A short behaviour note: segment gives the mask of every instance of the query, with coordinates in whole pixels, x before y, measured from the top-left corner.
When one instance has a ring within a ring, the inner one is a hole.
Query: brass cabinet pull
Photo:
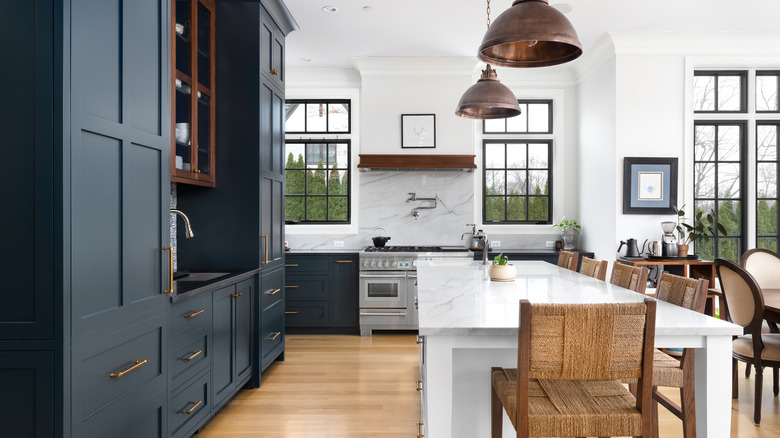
[[[301,312],[299,311],[285,311],[285,314],[288,315],[293,315],[298,314]]]
[[[189,402],[193,404],[193,406],[188,410],[183,410],[179,411],[179,413],[184,414],[190,414],[194,412],[195,410],[201,406],[203,402],[202,401],[198,401],[196,402]]]
[[[268,72],[272,75],[278,75],[278,71],[276,69],[272,69]]]
[[[300,287],[297,285],[285,285],[285,288],[295,289]]]
[[[265,338],[267,340],[273,341],[277,339],[280,336],[281,332],[276,332],[272,334]]]
[[[204,313],[205,311],[204,309],[200,309],[187,314],[182,315],[186,318],[193,318],[198,316]]]
[[[417,425],[418,432],[417,434],[417,438],[424,438],[423,429],[423,425],[425,425],[421,422],[418,422]]]
[[[421,344],[424,343],[424,338],[420,336],[417,336],[416,341],[417,344]]]
[[[230,295],[236,298],[242,296],[242,293],[238,292],[240,293],[236,293]]]
[[[277,288],[271,291],[268,291],[264,294],[268,295],[272,295],[271,296],[276,294],[280,292],[282,290]]]
[[[353,263],[353,261],[351,260],[337,260],[336,263]]]
[[[169,289],[167,290],[163,290],[163,293],[173,293],[173,256],[172,247],[163,247],[163,251],[164,250],[169,252]]]
[[[285,267],[297,267],[300,265],[298,264],[285,264]]]
[[[264,245],[265,249],[264,256],[264,261],[261,262],[261,264],[267,264],[269,263],[268,258],[268,236],[266,235],[261,235],[260,237],[265,240],[264,241]]]
[[[194,173],[200,173],[202,172],[198,169],[194,169]]]
[[[193,351],[191,355],[186,357],[183,357],[182,360],[185,361],[190,361],[202,354],[204,352],[201,350],[196,350],[198,351]]]
[[[423,389],[423,384],[422,380],[417,380],[417,384],[416,389],[418,391],[422,391]]]
[[[141,361],[136,360],[132,366],[122,371],[116,373],[112,373],[111,372],[110,377],[115,378],[120,378],[124,376],[126,374],[131,372],[144,365],[149,361],[145,360],[141,360]]]

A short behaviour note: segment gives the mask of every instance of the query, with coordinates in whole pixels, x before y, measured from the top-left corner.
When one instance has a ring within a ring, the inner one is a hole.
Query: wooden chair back
[[[760,287],[765,288],[780,288],[780,255],[774,252],[764,249],[757,248],[750,250],[743,254],[741,261],[741,266],[752,275]]]
[[[559,256],[557,265],[559,266],[576,272],[579,258],[579,253],[560,250]]]
[[[613,268],[610,283],[622,287],[644,294],[647,286],[647,278],[649,271],[647,267],[633,266],[615,262]]]
[[[580,265],[579,273],[604,281],[605,280],[608,267],[608,262],[605,260],[601,261],[592,259],[583,255]]]

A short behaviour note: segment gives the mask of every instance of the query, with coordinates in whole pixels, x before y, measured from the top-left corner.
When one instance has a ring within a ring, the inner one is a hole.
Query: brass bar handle
[[[282,333],[278,332],[274,332],[272,336],[269,336],[264,339],[268,340],[273,341],[277,339],[280,335]]]
[[[115,373],[110,373],[109,376],[113,378],[120,378],[129,373],[144,365],[149,361],[145,360],[140,361],[136,360],[132,366],[122,371]]]
[[[277,288],[278,289],[273,289],[275,290],[265,292],[266,295],[270,295],[272,296],[280,292],[282,290]]]
[[[295,289],[299,288],[299,285],[285,285],[285,288]]]
[[[183,317],[188,318],[193,318],[198,316],[204,313],[205,311],[204,309],[200,309],[198,310],[197,310],[187,314],[184,314]]]
[[[300,313],[300,311],[285,311],[285,315],[295,315]]]
[[[418,335],[416,339],[416,342],[418,345],[424,343],[424,338]]]
[[[231,296],[236,298],[242,296],[242,293],[238,292],[240,293],[237,293],[231,294]]]
[[[196,350],[198,351],[193,351],[191,355],[186,357],[182,358],[183,361],[190,361],[202,354],[204,352],[201,350]]]
[[[189,402],[193,404],[193,407],[188,410],[183,410],[179,411],[179,413],[184,414],[192,414],[195,410],[201,406],[203,402],[202,401],[198,401],[196,402]]]
[[[417,425],[418,432],[417,434],[417,438],[424,438],[423,430],[422,429],[424,424],[422,422],[418,422]]]
[[[297,267],[300,265],[298,264],[285,264],[285,267]]]
[[[261,264],[267,264],[269,263],[268,258],[268,236],[266,235],[261,235],[260,237],[265,240],[264,241],[264,245],[265,249],[264,254],[264,261],[261,262]]]
[[[163,293],[173,293],[173,256],[172,247],[163,247],[163,250],[169,252],[169,289],[165,290],[163,290]]]
[[[351,260],[337,260],[336,263],[353,263],[353,261]]]
[[[423,390],[423,384],[422,380],[417,380],[416,384],[416,389],[418,392]]]
[[[268,72],[272,75],[278,75],[278,71],[276,69],[272,69]]]

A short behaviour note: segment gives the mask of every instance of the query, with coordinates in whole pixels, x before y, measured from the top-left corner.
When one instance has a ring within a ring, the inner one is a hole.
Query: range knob
[[[388,268],[390,264],[389,261],[385,260],[383,263],[383,266],[386,268]]]
[[[364,267],[364,268],[368,266],[368,262],[367,260],[363,260],[362,263],[362,267]]]
[[[375,264],[374,260],[371,260],[369,263],[369,267],[373,268]]]

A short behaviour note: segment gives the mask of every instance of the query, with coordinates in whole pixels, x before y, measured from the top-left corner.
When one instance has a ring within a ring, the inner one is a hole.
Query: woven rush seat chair
[[[745,335],[736,337],[732,343],[732,397],[737,399],[737,360],[755,366],[754,409],[754,424],[759,425],[761,418],[761,408],[763,377],[763,367],[772,367],[776,385],[777,368],[780,368],[780,334],[772,333],[761,333],[764,311],[764,301],[759,286],[753,276],[739,265],[728,260],[716,257],[715,268],[719,279],[728,317],[730,321],[745,328]]]
[[[608,267],[608,262],[605,260],[601,261],[592,259],[588,257],[583,256],[581,261],[579,273],[604,281],[606,278],[606,274]]]
[[[565,268],[576,272],[579,258],[579,253],[560,250],[557,266]]]
[[[641,436],[652,429],[651,404],[651,384],[656,302],[648,297],[644,302],[593,304],[532,304],[525,300],[520,300],[520,322],[518,336],[518,369],[491,368],[491,438],[502,437],[503,410],[507,412],[518,437],[568,437]],[[637,379],[637,397],[633,396],[619,380],[629,378]]]
[[[613,266],[612,274],[609,283],[622,287],[644,294],[647,286],[647,280],[649,269],[645,267],[635,266],[631,266],[616,262]]]

